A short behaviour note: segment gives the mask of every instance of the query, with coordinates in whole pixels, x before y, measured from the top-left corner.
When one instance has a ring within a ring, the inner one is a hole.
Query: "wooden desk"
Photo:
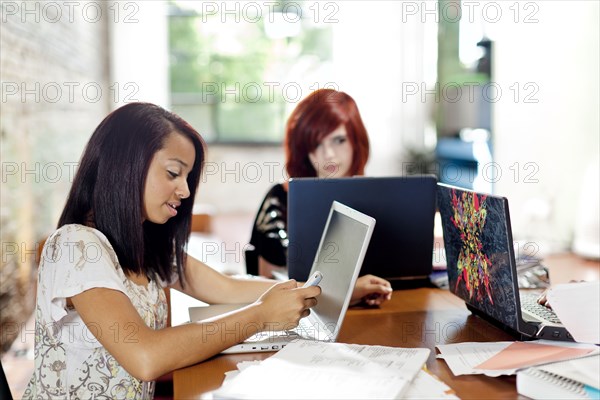
[[[352,308],[348,311],[338,338],[339,342],[402,347],[424,347],[432,350],[426,364],[428,369],[456,391],[457,396],[463,399],[474,398],[498,398],[509,399],[522,398],[516,393],[515,376],[492,378],[479,375],[454,377],[444,360],[435,359],[435,345],[473,341],[477,342],[515,340],[512,336],[471,314],[462,301],[447,291],[439,289],[422,288],[394,292],[392,300],[379,308],[371,309]],[[174,372],[174,395],[176,399],[187,399],[198,398],[221,386],[226,371],[235,370],[240,361],[263,360],[274,353],[258,353],[254,354],[220,355],[201,363]],[[552,283],[562,283],[571,279],[599,280],[600,270],[600,263],[581,260],[571,255],[564,255],[548,261]]]

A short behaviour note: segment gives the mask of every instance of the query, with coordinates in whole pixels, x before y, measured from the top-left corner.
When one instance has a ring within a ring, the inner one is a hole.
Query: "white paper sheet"
[[[257,365],[239,365],[243,369],[237,373],[229,373],[222,387],[213,393],[214,398],[225,398],[248,399],[253,398],[276,399],[296,398],[315,399],[345,399],[382,398],[393,399],[405,392],[424,364],[429,354],[429,349],[408,349],[379,346],[367,346],[309,341],[297,341],[287,346],[276,354]]]
[[[442,399],[455,400],[459,399],[455,394],[453,389],[437,378],[423,369],[421,369],[417,375],[409,385],[407,390],[397,398],[416,399]],[[238,370],[225,372],[224,387],[230,380],[235,379],[240,372],[250,367],[259,365],[262,361],[251,361],[247,362],[241,362],[237,364]],[[213,392],[209,396],[204,396],[204,399],[213,399]]]
[[[550,290],[547,295],[548,300],[557,315],[563,324],[577,342],[600,344],[600,281],[594,282],[582,282],[557,285]]]
[[[337,343],[328,343],[317,341],[302,341],[295,342],[293,346],[288,345],[273,356],[263,361],[263,365],[279,360],[306,366],[324,368],[331,370],[352,371],[367,374],[388,374],[402,377],[409,380],[413,379],[427,360],[430,350],[422,348],[400,348],[381,346],[373,346]]]
[[[294,365],[276,365],[284,362],[278,361],[268,367],[262,366],[252,366],[239,373],[235,378],[230,380],[213,394],[214,398],[243,399],[362,399],[370,398],[385,399],[393,399],[402,388],[407,387],[408,383],[404,378],[390,375],[375,377],[357,373],[335,370],[324,372],[318,368],[312,368]]]
[[[489,359],[514,342],[506,341],[508,342],[469,342],[446,345],[440,345],[436,346],[440,352],[436,358],[444,359],[452,372],[456,376],[478,374],[483,374],[494,377],[514,374],[516,370],[488,371],[476,370],[474,367]]]
[[[482,374],[492,377],[497,377],[503,375],[514,375],[518,369],[492,370],[477,369],[475,367],[494,356],[514,342],[467,342],[447,345],[440,345],[436,346],[440,352],[436,358],[444,359],[455,376],[464,375]],[[600,350],[594,345],[576,343],[544,340],[531,341],[531,343],[543,344],[555,346],[590,349],[596,352]]]
[[[451,388],[434,376],[422,369],[417,375],[417,376],[411,383],[407,391],[399,398],[408,399],[445,399],[454,400],[459,399]]]

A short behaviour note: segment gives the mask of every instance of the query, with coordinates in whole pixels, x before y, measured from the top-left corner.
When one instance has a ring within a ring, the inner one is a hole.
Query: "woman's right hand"
[[[537,300],[538,303],[550,309],[552,308],[549,302],[548,301],[547,296],[549,289],[547,289],[543,292],[541,293]]]
[[[316,297],[322,292],[319,286],[302,287],[298,287],[298,283],[294,280],[287,281],[275,284],[258,299],[255,304],[259,307],[263,329],[271,331],[278,330],[285,330],[295,328],[298,324],[300,319],[310,314],[310,308],[315,306],[318,303]]]
[[[547,297],[548,293],[551,289],[552,288],[548,288],[541,293],[537,300],[538,303],[547,307],[548,308],[552,309]],[[572,283],[585,282],[585,280],[571,280],[567,283]]]

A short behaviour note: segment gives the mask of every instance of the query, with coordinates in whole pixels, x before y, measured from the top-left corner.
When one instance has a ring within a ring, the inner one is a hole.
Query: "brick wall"
[[[0,42],[0,76],[1,84],[0,123],[2,175],[0,204],[1,242],[0,287],[0,317],[2,324],[0,339],[0,351],[5,351],[17,334],[16,328],[27,319],[33,307],[35,294],[34,290],[37,243],[48,235],[55,226],[65,200],[80,155],[87,140],[95,127],[109,110],[117,89],[110,85],[108,67],[108,25],[112,16],[108,11],[109,2],[95,2],[3,1],[1,5]]]

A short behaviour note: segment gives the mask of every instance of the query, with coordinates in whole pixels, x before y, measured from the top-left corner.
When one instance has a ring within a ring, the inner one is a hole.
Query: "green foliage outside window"
[[[298,101],[320,85],[315,78],[325,63],[331,60],[331,47],[332,39],[330,27],[312,25],[306,19],[308,12],[302,17],[288,19],[296,21],[287,25],[300,24],[300,30],[293,35],[272,38],[267,35],[266,25],[270,17],[266,10],[262,10],[261,18],[255,18],[243,13],[236,15],[231,13],[222,15],[214,12],[202,14],[202,10],[189,8],[191,1],[170,3],[169,30],[171,108],[195,126],[209,142],[279,143],[283,136],[285,118]]]

